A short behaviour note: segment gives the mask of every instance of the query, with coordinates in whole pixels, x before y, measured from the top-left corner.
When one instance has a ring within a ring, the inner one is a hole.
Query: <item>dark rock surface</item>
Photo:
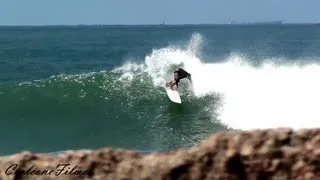
[[[1,179],[73,179],[80,179],[135,180],[142,179],[159,180],[184,179],[201,180],[250,179],[265,180],[269,179],[280,180],[320,179],[320,129],[305,129],[293,131],[292,129],[277,129],[248,131],[233,131],[218,133],[212,136],[197,146],[187,149],[179,149],[175,151],[164,153],[153,153],[144,155],[134,151],[107,148],[94,151],[89,150],[69,151],[63,154],[56,155],[40,154],[32,154],[28,152],[24,152],[10,156],[1,157],[0,160]]]

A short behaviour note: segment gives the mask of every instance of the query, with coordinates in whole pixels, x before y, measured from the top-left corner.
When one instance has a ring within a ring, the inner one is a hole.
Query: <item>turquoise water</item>
[[[213,26],[73,26],[23,27],[0,27],[0,132],[2,133],[0,154],[9,154],[27,150],[34,152],[52,152],[73,149],[109,147],[129,148],[143,151],[168,150],[195,145],[211,134],[231,128],[243,129],[253,124],[260,128],[269,127],[268,124],[260,125],[254,121],[246,110],[255,107],[244,100],[238,101],[235,91],[242,93],[244,98],[249,99],[248,93],[260,79],[251,79],[250,83],[242,80],[251,78],[235,79],[252,71],[239,67],[233,70],[227,67],[229,62],[235,66],[238,60],[249,64],[250,69],[257,69],[265,62],[275,62],[282,65],[297,63],[308,64],[317,63],[320,57],[320,30],[318,26],[307,25],[216,25]],[[182,105],[174,104],[167,98],[162,85],[172,78],[172,71],[178,67],[183,67],[194,76],[193,89],[185,80],[181,84]],[[281,125],[292,125],[293,119],[284,119]],[[314,83],[304,85],[307,89],[316,88]],[[313,104],[307,109],[300,108],[303,113],[317,106]],[[310,117],[317,118],[316,113],[310,112]],[[306,81],[298,79],[294,85]],[[293,76],[299,73],[289,69]],[[276,81],[270,79],[262,84]],[[225,106],[227,111],[220,115]],[[270,126],[279,124],[270,122]],[[317,72],[311,76],[316,78]],[[294,124],[299,128],[302,124]],[[238,112],[243,112],[234,118]],[[234,121],[241,122],[241,126]],[[267,77],[273,77],[269,73]]]

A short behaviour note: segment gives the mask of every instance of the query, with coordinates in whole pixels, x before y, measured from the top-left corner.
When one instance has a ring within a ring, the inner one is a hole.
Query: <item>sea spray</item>
[[[317,64],[309,64],[302,66],[295,64],[289,64],[286,59],[267,58],[259,65],[254,66],[250,64],[247,57],[233,53],[226,59],[219,63],[204,62],[199,58],[200,47],[202,44],[202,36],[197,33],[192,36],[189,44],[187,48],[168,47],[154,50],[146,56],[144,64],[145,70],[151,77],[155,86],[163,86],[165,82],[172,79],[173,70],[178,67],[183,68],[192,74],[193,86],[193,92],[195,96],[199,98],[211,94],[217,93],[223,97],[218,118],[221,122],[233,128],[240,129],[272,128],[281,127],[304,128],[320,126],[320,115],[317,108],[320,104],[320,87],[317,82],[320,75],[320,66]],[[216,109],[211,113],[218,113]]]

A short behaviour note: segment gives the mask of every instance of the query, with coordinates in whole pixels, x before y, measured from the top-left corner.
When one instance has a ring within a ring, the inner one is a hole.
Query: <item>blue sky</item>
[[[227,23],[230,16],[233,20],[246,21],[258,21],[281,20],[285,22],[320,22],[320,0],[156,0],[66,0],[23,0],[19,1],[11,0],[0,0],[0,25],[46,25],[67,24],[71,25],[78,24],[157,24],[166,21],[170,24],[218,23]]]

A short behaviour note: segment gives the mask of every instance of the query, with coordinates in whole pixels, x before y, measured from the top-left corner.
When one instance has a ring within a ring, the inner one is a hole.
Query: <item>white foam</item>
[[[232,55],[222,63],[204,63],[198,57],[201,50],[202,38],[200,34],[193,35],[187,48],[182,49],[170,47],[155,50],[145,58],[144,71],[149,73],[152,78],[155,85],[160,86],[169,79],[172,79],[172,65],[182,65],[192,76],[195,96],[200,97],[209,93],[217,92],[222,94],[224,103],[219,118],[223,123],[233,128],[244,129],[267,128],[285,127],[300,128],[311,128],[320,126],[320,115],[319,111],[320,103],[320,87],[319,83],[320,73],[320,66],[316,64],[311,64],[303,66],[293,65],[283,65],[281,66],[273,64],[271,59],[257,68],[249,65],[246,58],[238,55]],[[282,59],[277,59],[278,62],[286,61]]]

